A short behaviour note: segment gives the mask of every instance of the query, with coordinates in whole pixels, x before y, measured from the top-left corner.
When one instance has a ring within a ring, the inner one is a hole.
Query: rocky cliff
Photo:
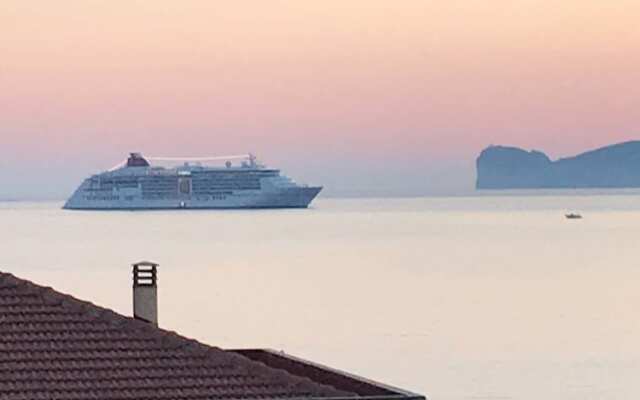
[[[518,189],[541,188],[627,188],[640,187],[640,141],[631,141],[601,148],[572,157],[552,161],[544,153],[536,151],[526,151],[515,147],[491,146],[481,152],[477,160],[477,179],[476,188],[481,189]]]

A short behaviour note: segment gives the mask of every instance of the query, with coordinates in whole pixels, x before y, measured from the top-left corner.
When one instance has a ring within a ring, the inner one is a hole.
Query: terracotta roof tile
[[[0,273],[0,398],[23,400],[130,400],[186,400],[233,399],[358,397],[354,393],[313,381],[250,359],[240,354],[205,345],[198,342],[115,313],[111,311],[4,273]]]

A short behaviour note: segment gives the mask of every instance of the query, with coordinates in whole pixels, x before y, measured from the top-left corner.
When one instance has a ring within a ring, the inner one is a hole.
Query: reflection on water
[[[428,395],[433,399],[626,399],[640,396],[637,372],[640,368],[640,289],[640,197],[634,194],[587,196],[568,196],[554,193],[544,196],[471,197],[377,200],[319,200],[311,210],[138,212],[76,212],[59,210],[60,204],[0,203],[0,264],[3,270],[131,315],[131,262],[149,258],[160,263],[160,325],[219,347],[264,347],[283,349],[291,353]],[[580,211],[585,219],[571,222],[563,217],[566,210]]]

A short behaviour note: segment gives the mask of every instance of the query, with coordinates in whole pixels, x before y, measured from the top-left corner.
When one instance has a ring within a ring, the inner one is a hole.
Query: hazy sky
[[[526,1],[518,0],[412,1],[339,0],[307,1],[80,0],[46,1],[0,0],[0,197],[65,197],[87,174],[111,167],[133,150],[152,155],[207,155],[255,152],[267,163],[281,167],[298,180],[325,185],[329,194],[413,194],[464,191],[473,186],[475,155],[488,144],[509,144],[545,150],[554,158],[612,142],[637,138],[640,95],[640,2],[591,0]]]

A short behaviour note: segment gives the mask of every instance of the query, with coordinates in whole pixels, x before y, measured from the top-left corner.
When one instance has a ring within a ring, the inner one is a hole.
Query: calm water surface
[[[266,347],[278,349],[428,395],[432,399],[637,399],[640,393],[640,193],[626,193],[622,195],[465,197],[450,198],[317,200],[313,209],[269,211],[95,212],[62,211],[58,203],[0,203],[0,264],[3,270],[131,315],[131,263],[147,258],[160,263],[160,322],[163,327],[224,348]],[[564,211],[580,211],[586,218],[578,221],[565,220]]]

